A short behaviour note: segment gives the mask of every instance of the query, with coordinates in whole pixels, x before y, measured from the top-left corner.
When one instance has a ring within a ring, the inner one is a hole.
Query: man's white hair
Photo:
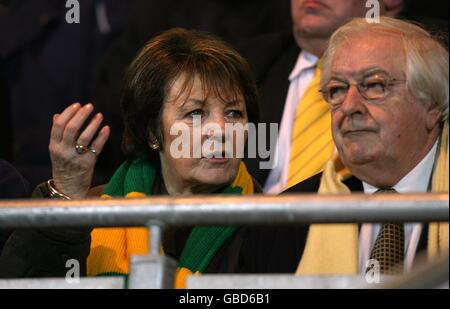
[[[381,17],[380,23],[369,23],[365,18],[357,18],[344,25],[335,32],[331,38],[328,48],[323,58],[323,71],[321,83],[322,89],[330,80],[330,71],[332,62],[337,48],[350,38],[360,36],[368,36],[376,33],[396,37],[403,43],[406,57],[406,66],[405,70],[407,87],[410,93],[422,104],[428,104],[439,109],[442,113],[443,117],[442,121],[448,120],[449,110],[449,53],[445,47],[429,33],[419,26],[415,24],[397,19],[386,17]],[[358,52],[349,50],[349,52]]]

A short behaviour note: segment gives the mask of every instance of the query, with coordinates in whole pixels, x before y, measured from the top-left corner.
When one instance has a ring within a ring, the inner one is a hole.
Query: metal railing
[[[73,201],[53,200],[0,201],[0,228],[65,228],[131,226],[147,226],[150,230],[150,246],[152,254],[146,257],[136,257],[132,258],[129,282],[131,288],[153,288],[171,287],[176,262],[166,257],[158,255],[165,226],[222,225],[284,225],[326,223],[443,222],[449,222],[449,198],[447,194],[349,195],[314,195],[258,196],[198,196],[186,198],[154,197],[143,199],[93,199]]]
[[[109,227],[114,226],[147,226],[151,223],[155,224],[184,226],[197,225],[258,224],[304,224],[317,223],[416,222],[449,221],[449,198],[447,194],[380,195],[292,195],[272,197],[266,196],[227,196],[178,198],[156,197],[145,199],[129,199],[75,200],[71,201],[53,200],[0,201],[0,225],[4,228],[86,227],[97,226]]]

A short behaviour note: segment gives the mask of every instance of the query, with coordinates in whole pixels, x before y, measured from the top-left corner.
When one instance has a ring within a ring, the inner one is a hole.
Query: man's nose
[[[340,108],[342,112],[348,116],[354,115],[356,113],[360,114],[364,113],[365,107],[363,100],[364,100],[356,85],[350,85],[346,96]]]

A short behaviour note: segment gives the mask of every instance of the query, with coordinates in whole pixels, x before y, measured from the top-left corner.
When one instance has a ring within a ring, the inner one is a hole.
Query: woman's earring
[[[150,144],[150,147],[154,150],[158,150],[160,149],[160,145],[159,141],[155,138],[155,140],[154,138]]]

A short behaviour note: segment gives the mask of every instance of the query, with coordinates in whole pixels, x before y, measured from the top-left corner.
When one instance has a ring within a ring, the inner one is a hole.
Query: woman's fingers
[[[73,147],[78,139],[79,132],[84,123],[89,116],[93,110],[93,104],[87,104],[82,108],[78,110],[78,111],[67,124],[64,130],[62,142],[65,146]],[[57,118],[59,119],[61,117],[61,116]],[[86,146],[88,145],[83,145]]]
[[[96,134],[100,127],[103,120],[103,115],[99,113],[91,120],[91,121],[84,131],[82,132],[77,141],[77,144],[85,146],[87,146],[91,144],[92,140]]]
[[[65,128],[67,124],[78,111],[80,110],[81,106],[79,103],[75,103],[68,107],[59,115],[55,115],[53,118],[53,125],[51,131],[51,140],[56,143],[60,143],[62,140]]]
[[[92,143],[90,148],[94,151],[97,155],[100,154],[103,149],[104,146],[109,137],[110,133],[110,127],[108,126],[104,126],[106,127],[103,127],[96,138]]]
[[[53,122],[50,145],[50,152],[56,160],[67,160],[74,157],[72,152],[77,144],[84,148],[80,149],[76,149],[81,154],[90,150],[97,155],[101,152],[110,134],[110,129],[108,126],[104,127],[98,132],[103,120],[103,116],[100,112],[93,118],[84,130],[79,134],[82,127],[94,109],[93,104],[88,104],[83,107],[78,103],[68,106],[61,114],[55,114],[53,118]],[[80,159],[85,160],[80,157]]]

